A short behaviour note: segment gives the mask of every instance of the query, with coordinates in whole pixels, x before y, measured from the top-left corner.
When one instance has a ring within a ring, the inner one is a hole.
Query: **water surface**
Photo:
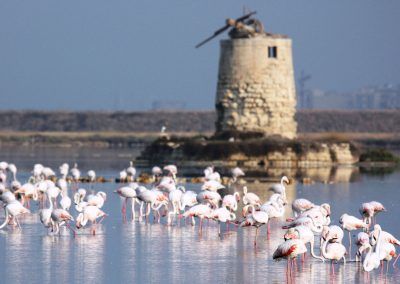
[[[103,210],[109,214],[94,236],[90,235],[88,229],[82,231],[74,238],[67,232],[63,232],[61,236],[49,236],[38,220],[37,209],[33,209],[34,214],[21,218],[22,230],[9,228],[0,232],[0,271],[3,283],[49,283],[53,282],[66,283],[189,283],[281,283],[286,280],[301,283],[325,283],[329,281],[334,283],[365,282],[395,282],[400,275],[398,269],[390,268],[387,274],[377,270],[370,274],[370,278],[360,269],[359,264],[352,262],[336,265],[336,276],[331,274],[329,265],[308,257],[303,265],[298,261],[298,267],[292,278],[288,279],[285,274],[286,261],[276,262],[272,260],[272,253],[282,240],[283,231],[280,227],[284,221],[272,221],[272,234],[270,239],[266,239],[266,228],[261,228],[258,247],[254,248],[253,243],[255,228],[236,229],[232,226],[228,232],[225,226],[221,226],[224,233],[222,238],[218,238],[217,225],[211,221],[205,228],[201,237],[198,233],[198,227],[184,224],[167,227],[164,222],[157,224],[142,222],[123,222],[120,211],[121,202],[118,196],[112,193],[119,185],[114,183],[95,184],[96,190],[103,190],[109,195]],[[310,185],[296,184],[288,187],[288,196],[290,200],[300,197],[308,198],[315,203],[330,202],[332,210],[332,220],[336,225],[341,214],[348,213],[357,216],[360,203],[372,200],[382,201],[388,211],[377,216],[383,229],[400,238],[399,216],[399,192],[400,172],[395,172],[387,175],[373,176],[359,174],[355,182],[339,182],[331,184],[317,183]],[[36,151],[31,155],[23,155],[19,152],[8,152],[3,154],[0,159],[16,163],[21,170],[17,176],[22,182],[28,178],[30,169],[35,162],[41,162],[56,169],[63,162],[78,162],[83,173],[94,168],[100,176],[115,177],[125,167],[132,154],[128,152],[111,151],[106,155],[102,152],[88,151],[78,153],[61,151],[59,155],[40,154]],[[248,183],[249,190],[258,194],[264,202],[272,194],[267,191],[268,184],[258,183]],[[200,184],[187,183],[187,189],[199,190]],[[242,187],[238,186],[223,192],[241,191]],[[288,206],[286,216],[292,215]],[[348,246],[346,234],[344,245]],[[72,215],[77,216],[76,212],[72,209]],[[355,247],[350,258],[354,257]]]

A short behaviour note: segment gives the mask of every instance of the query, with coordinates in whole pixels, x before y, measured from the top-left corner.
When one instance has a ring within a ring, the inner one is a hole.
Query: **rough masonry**
[[[217,120],[216,125],[217,132],[226,131],[253,131],[262,132],[267,136],[279,135],[291,139],[296,138],[297,126],[295,119],[296,98],[292,54],[292,42],[288,37],[281,35],[262,33],[246,38],[232,38],[221,41],[219,68],[216,99]]]

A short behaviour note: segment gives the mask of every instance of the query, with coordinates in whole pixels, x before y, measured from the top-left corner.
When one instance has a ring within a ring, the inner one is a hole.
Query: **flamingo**
[[[169,212],[168,215],[168,220],[167,222],[170,226],[171,222],[171,215],[175,215],[180,214],[180,210],[182,207],[181,201],[183,193],[185,192],[185,188],[183,186],[179,186],[178,188],[173,190],[169,192],[169,199],[171,203],[173,208],[172,212]]]
[[[7,181],[7,176],[5,172],[0,171],[0,183],[6,183]]]
[[[12,173],[13,181],[17,181],[16,175],[17,173],[17,166],[16,168],[15,164],[8,164],[8,165],[7,169]]]
[[[215,192],[221,189],[225,188],[226,187],[219,182],[220,181],[214,180],[208,180],[202,185],[201,189],[204,190],[213,191]]]
[[[24,197],[22,199],[22,203],[23,205],[26,201],[28,209],[30,207],[29,202],[30,199],[37,200],[38,200],[38,193],[37,189],[33,184],[29,183],[24,183],[19,189],[14,192],[14,194],[20,194]]]
[[[15,200],[9,203],[4,207],[5,213],[5,219],[4,224],[0,225],[0,229],[1,229],[7,225],[11,220],[15,219],[16,222],[19,228],[21,228],[20,224],[18,220],[18,216],[22,214],[30,213],[30,210],[24,207],[19,201]]]
[[[39,211],[39,217],[41,222],[46,228],[50,228],[53,224],[52,221],[51,216],[53,209],[53,203],[51,202],[49,202],[49,208],[44,208]]]
[[[67,191],[61,191],[61,194],[60,192],[62,199],[61,197],[60,204],[61,208],[67,211],[70,209],[71,205],[71,199],[68,195]]]
[[[314,234],[310,228],[302,225],[296,227],[288,229],[284,236],[285,241],[292,239],[299,239],[303,241],[304,245],[305,245],[310,242],[310,250],[311,254],[314,258],[322,260],[324,263],[324,258],[319,256],[315,255],[314,250]]]
[[[220,223],[222,222],[227,223],[236,219],[236,215],[228,210],[226,207],[222,207],[216,209],[212,212],[211,217],[218,222],[218,235],[220,238],[221,234]]]
[[[376,227],[377,235],[378,235],[377,242],[374,248],[374,249],[371,247],[367,248],[368,251],[364,259],[363,264],[363,269],[368,272],[372,271],[374,269],[378,268],[380,264],[380,256],[379,252],[380,252],[381,239],[380,237],[381,233],[381,229],[379,225]]]
[[[393,244],[385,242],[382,242],[381,247],[379,253],[381,262],[385,261],[387,262],[386,273],[388,272],[389,262],[393,259],[391,258],[396,257],[396,250]],[[383,262],[382,264],[382,270],[383,268]]]
[[[156,188],[169,193],[171,191],[176,189],[176,183],[174,179],[172,177],[168,176],[164,176],[160,181],[156,187]]]
[[[378,236],[378,232],[380,232],[382,241],[385,242],[395,245],[400,246],[400,241],[397,239],[391,234],[387,232],[382,230],[379,225],[375,225],[374,228],[374,229],[370,234],[370,241],[372,245],[375,245],[377,242]],[[393,264],[394,267],[396,263],[399,257],[400,256],[397,256]]]
[[[74,221],[74,219],[71,214],[67,211],[63,209],[55,209],[51,211],[52,228],[53,226],[52,232],[53,230],[54,234],[58,234],[60,231],[60,226],[64,224],[70,229],[72,230],[69,225],[68,222],[70,221]],[[75,232],[73,230],[73,232],[75,236]]]
[[[74,188],[75,190],[78,186],[78,182],[79,184],[81,174],[79,168],[78,170],[78,166],[77,163],[74,163],[74,165],[72,169],[70,170],[72,177],[73,180],[75,184],[75,188]]]
[[[284,214],[285,213],[284,202],[280,195],[278,193],[279,198],[277,199],[271,199],[260,207],[260,211],[266,212],[268,215],[270,219],[279,218],[281,218]],[[270,224],[268,221],[268,226],[267,231],[269,237],[270,228]]]
[[[325,225],[322,230],[321,236],[323,239],[324,240],[328,240],[331,242],[343,243],[342,242],[344,236],[344,233],[342,229],[338,226],[337,225],[333,225],[329,226]]]
[[[197,195],[197,201],[202,204],[208,203],[215,209],[219,207],[219,204],[221,200],[221,197],[219,193],[218,192],[210,191],[203,191],[198,194]]]
[[[0,164],[0,171],[2,172],[6,172],[7,169],[9,164],[7,164],[9,163],[5,161],[1,161]]]
[[[138,202],[137,197],[136,188],[140,187],[137,185],[139,184],[130,184],[129,186],[125,186],[120,188],[115,191],[114,192],[118,194],[121,197],[125,199],[122,208],[122,213],[125,218],[127,202],[130,198],[131,201],[131,216],[132,220],[135,220],[135,208],[134,206],[136,201],[139,205],[139,200]]]
[[[87,173],[87,174],[89,178],[89,182],[90,186],[89,184],[90,189],[92,188],[94,181],[95,183],[96,178],[96,174],[94,170],[89,170]]]
[[[210,166],[211,167],[207,167],[204,171],[205,179],[207,181],[214,181],[220,183],[221,181],[221,177],[219,173],[215,171],[214,172],[214,167]]]
[[[136,169],[133,165],[133,163],[134,162],[130,161],[130,165],[126,170],[128,177],[130,182],[133,182],[135,178],[136,173]]]
[[[248,190],[246,186],[244,186],[243,189],[244,194],[242,199],[245,206],[243,209],[243,216],[244,214],[244,213],[247,209],[248,206],[252,205],[255,207],[259,207],[261,206],[261,202],[259,197],[255,194],[251,192],[248,192]]]
[[[309,217],[312,218],[314,223],[317,225],[322,225],[320,226],[329,225],[330,223],[330,211],[327,211],[324,207],[320,206],[316,206],[304,212],[297,216],[297,218]],[[293,218],[287,218],[289,219],[285,220],[289,222],[294,220]]]
[[[285,176],[284,175],[281,179],[280,183],[273,184],[270,188],[269,190],[274,192],[275,193],[281,194],[285,201],[286,201],[286,192],[285,183],[288,184],[290,183],[288,178]]]
[[[357,239],[356,243],[358,247],[358,249],[356,255],[356,261],[362,261],[362,259],[363,253],[366,249],[371,248],[369,235],[367,233],[363,232],[359,232],[357,236]]]
[[[361,229],[367,229],[369,226],[364,221],[353,216],[347,214],[343,214],[340,218],[339,222],[341,225],[343,229],[348,231],[350,248],[351,248],[351,231]]]
[[[56,205],[56,200],[61,191],[59,187],[55,186],[50,186],[52,187],[48,187],[47,190],[48,197],[50,201],[50,202],[54,202],[54,207],[58,207]]]
[[[321,238],[321,250],[322,256],[326,259],[330,259],[331,261],[332,272],[334,273],[335,272],[333,262],[335,259],[338,263],[342,258],[345,265],[346,263],[345,255],[346,253],[346,249],[343,245],[343,244],[335,242],[330,242],[330,239],[323,240],[323,238]]]
[[[32,175],[33,173],[33,177],[35,182],[40,181],[42,176],[42,172],[44,168],[45,167],[41,164],[35,164],[33,168]]]
[[[200,220],[199,230],[199,234],[202,234],[202,227],[203,219],[206,218],[212,218],[212,209],[208,206],[203,204],[199,204],[190,208],[184,213],[181,215],[185,218],[191,217],[193,226],[195,225],[195,221],[194,217],[198,217]]]
[[[287,229],[302,225],[309,227],[314,233],[318,234],[322,232],[323,228],[322,224],[318,223],[315,222],[314,219],[308,216],[304,216],[306,217],[301,217],[294,220],[286,225],[282,226],[283,229]]]
[[[15,195],[11,192],[7,190],[7,192],[5,189],[5,192],[4,190],[0,196],[0,201],[1,201],[6,205],[16,200]]]
[[[290,274],[291,272],[292,267],[291,263],[294,262],[298,255],[301,255],[307,252],[307,249],[303,241],[299,239],[290,239],[283,242],[285,243],[280,244],[274,252],[273,255],[273,260],[287,259],[287,270]]]
[[[269,217],[267,213],[263,211],[255,211],[255,209],[254,205],[248,205],[248,208],[251,209],[251,213],[247,215],[247,209],[245,213],[246,217],[244,221],[239,225],[242,227],[251,226],[255,226],[256,228],[256,233],[254,242],[254,246],[256,246],[257,242],[258,231],[261,226],[267,224],[269,220]]]
[[[156,190],[149,190],[142,186],[139,186],[136,190],[137,194],[137,198],[142,202],[141,205],[140,210],[139,221],[143,220],[142,219],[143,214],[142,210],[145,203],[147,207],[147,211],[145,215],[147,217],[150,213],[150,209],[152,209],[158,212],[159,209],[163,206],[167,206],[168,204],[168,199],[160,192]]]
[[[245,174],[241,168],[237,167],[236,167],[231,170],[232,178],[232,183],[234,183],[238,180],[236,179],[242,176],[245,176]]]
[[[59,167],[59,171],[63,179],[66,179],[67,176],[69,171],[69,165],[67,163],[64,163]]]
[[[376,201],[372,201],[368,203],[373,207],[374,211],[373,218],[375,222],[376,219],[376,215],[381,212],[386,211],[385,207],[380,202]]]
[[[308,200],[303,198],[301,198],[293,201],[292,205],[292,209],[295,218],[302,213],[316,206],[315,205],[315,204]]]
[[[42,170],[42,174],[45,180],[46,179],[50,179],[51,177],[55,177],[56,175],[54,171],[49,167],[43,167]]]
[[[76,228],[79,229],[85,226],[89,220],[92,224],[91,228],[91,232],[94,236],[95,234],[95,229],[96,231],[95,225],[97,221],[98,218],[103,218],[97,223],[101,223],[103,219],[108,215],[96,206],[89,205],[84,208],[82,213],[79,214],[76,221]]]
[[[196,193],[193,191],[186,191],[182,194],[181,199],[181,205],[180,209],[181,211],[185,210],[185,208],[186,206],[191,207],[197,204],[198,203],[197,198],[197,193]]]
[[[74,195],[74,200],[75,204],[77,204],[83,201],[87,193],[86,189],[82,188],[78,189]]]
[[[235,192],[233,195],[229,194],[224,196],[222,200],[222,206],[226,207],[227,208],[231,211],[237,211],[238,205],[239,200],[240,202],[240,196],[239,192]]]
[[[366,202],[368,203],[363,203],[360,208],[359,211],[363,218],[363,221],[368,224],[370,225],[373,217],[375,213],[375,207],[373,204]]]
[[[175,182],[176,182],[176,176],[178,172],[176,165],[169,164],[171,165],[164,166],[164,168],[163,169],[168,172],[168,175],[172,177]]]
[[[156,166],[154,166],[151,171],[152,171],[153,178],[154,182],[157,182],[159,178],[162,174],[162,169],[160,167]]]
[[[286,204],[280,194],[275,194],[270,197],[269,201],[268,201],[262,205],[261,204],[260,210],[263,211],[267,212],[270,218],[279,218],[283,216],[285,211],[284,207]]]
[[[127,180],[128,175],[126,170],[125,169],[123,170],[119,173],[119,178],[120,182],[126,182]]]
[[[105,192],[101,191],[100,191],[95,194],[96,195],[92,194],[87,197],[87,198],[88,205],[97,206],[95,207],[102,208],[106,200],[107,195],[106,194]]]

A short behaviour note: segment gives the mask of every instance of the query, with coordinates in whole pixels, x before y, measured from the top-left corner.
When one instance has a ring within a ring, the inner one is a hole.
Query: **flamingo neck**
[[[47,198],[49,203],[49,208],[48,209],[52,211],[53,211],[53,202],[52,202],[50,197],[49,197],[47,193],[45,194],[47,194]]]
[[[320,240],[323,241],[323,244],[321,249],[322,255],[324,258],[329,259],[330,259],[330,255],[331,256],[327,251],[327,245],[329,241],[329,239],[325,240],[326,241]]]
[[[9,213],[7,209],[7,207],[4,208],[5,212],[5,219],[3,223],[3,224],[0,225],[0,229],[1,229],[6,226],[9,220]]]
[[[375,252],[378,253],[380,252],[381,240],[381,229],[378,230],[378,235],[377,242],[375,248]]]

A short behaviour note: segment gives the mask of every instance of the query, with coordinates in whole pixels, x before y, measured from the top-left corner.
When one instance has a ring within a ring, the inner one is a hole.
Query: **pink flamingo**
[[[273,260],[287,259],[287,273],[291,274],[292,268],[298,255],[301,255],[307,252],[307,249],[303,241],[299,239],[290,239],[283,242],[285,243],[280,244],[273,254]]]

